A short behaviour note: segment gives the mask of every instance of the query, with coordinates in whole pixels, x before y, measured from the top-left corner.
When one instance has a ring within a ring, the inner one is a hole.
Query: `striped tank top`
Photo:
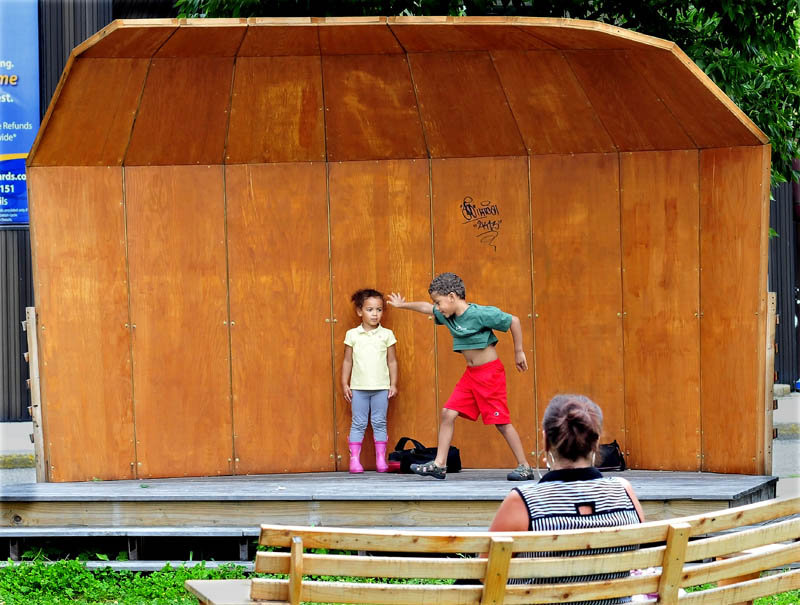
[[[614,478],[604,478],[596,468],[565,469],[548,472],[539,483],[516,488],[526,505],[529,515],[529,531],[549,531],[600,528],[640,523],[634,505],[623,484]],[[629,576],[629,572],[616,572],[587,576],[551,578],[510,579],[508,584],[528,584],[561,583],[572,581],[592,581]],[[575,556],[633,550],[633,546],[572,551],[539,553],[520,553],[519,557]],[[613,605],[630,602],[629,596],[609,599],[573,602],[569,605]],[[581,515],[577,509],[588,505],[592,513]]]

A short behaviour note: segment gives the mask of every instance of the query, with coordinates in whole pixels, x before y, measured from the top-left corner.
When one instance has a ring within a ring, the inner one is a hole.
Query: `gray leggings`
[[[387,441],[388,437],[386,425],[386,420],[388,405],[388,390],[353,390],[352,391],[352,419],[349,442],[362,442],[368,421],[371,419],[374,441]]]

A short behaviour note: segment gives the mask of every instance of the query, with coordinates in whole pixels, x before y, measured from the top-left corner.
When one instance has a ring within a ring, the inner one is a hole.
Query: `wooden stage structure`
[[[4,487],[0,500],[3,507],[2,524],[4,528],[87,526],[148,526],[255,527],[261,523],[363,527],[442,527],[486,529],[503,499],[517,483],[505,480],[506,469],[468,469],[440,481],[413,475],[365,473],[357,476],[344,473],[319,473],[225,477],[28,484]],[[626,471],[620,474],[632,483],[648,519],[655,520],[688,515],[775,498],[776,477],[682,472]]]
[[[358,18],[117,21],[74,49],[27,161],[37,322],[29,322],[38,342],[35,414],[40,481],[55,482],[320,472],[346,469],[350,407],[340,389],[344,333],[357,322],[349,295],[366,286],[424,301],[433,275],[450,270],[465,278],[468,301],[497,306],[520,317],[530,372],[514,373],[512,339],[503,334],[497,350],[508,370],[509,409],[526,451],[541,460],[540,420],[551,396],[573,391],[591,396],[605,411],[603,443],[618,440],[632,469],[770,474],[771,412],[767,286],[770,149],[766,135],[673,43],[600,23],[532,18]],[[439,412],[463,369],[463,358],[453,353],[449,335],[421,315],[388,309],[383,322],[398,335],[399,391],[389,410],[390,441],[406,435],[435,444]],[[498,432],[461,422],[454,437],[466,465],[497,469],[513,462]],[[146,498],[118,502],[119,510],[139,507]],[[463,478],[424,490],[456,490]],[[362,455],[369,461],[373,448],[369,432]]]

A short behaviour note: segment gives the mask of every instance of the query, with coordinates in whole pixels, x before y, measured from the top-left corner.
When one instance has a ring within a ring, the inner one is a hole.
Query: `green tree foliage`
[[[487,14],[574,18],[600,21],[676,42],[687,54],[770,138],[773,154],[773,183],[779,183],[800,175],[792,170],[791,160],[800,156],[798,141],[800,132],[800,0],[645,0],[638,2],[623,0],[282,0],[177,0],[176,5],[182,16],[203,17],[410,15],[483,15]]]

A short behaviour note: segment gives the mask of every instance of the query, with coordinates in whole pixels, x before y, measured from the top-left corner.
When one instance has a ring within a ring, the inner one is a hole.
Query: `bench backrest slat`
[[[572,601],[608,599],[616,597],[656,592],[659,578],[655,576],[634,576],[619,579],[591,582],[574,582],[566,584],[554,584],[508,585],[504,604],[520,603],[562,603]]]
[[[306,554],[304,560],[305,574],[317,575],[400,578],[404,577],[423,578],[437,578],[484,579],[487,562],[485,558],[404,557],[400,556],[352,556],[344,557],[336,555]],[[664,550],[664,546],[620,553],[569,557],[513,558],[509,564],[509,578],[545,578],[557,576],[577,576],[607,573],[660,566]],[[256,556],[255,571],[261,573],[285,574],[290,572],[289,553],[281,552],[259,552]]]
[[[269,546],[290,547],[291,536],[302,536],[306,548],[318,548],[381,552],[400,552],[483,553],[488,552],[492,538],[500,535],[512,537],[514,552],[558,551],[607,548],[657,542],[662,542],[666,539],[668,524],[659,523],[586,530],[566,530],[557,534],[549,532],[514,532],[492,533],[487,532],[451,533],[374,530],[370,531],[339,528],[315,528],[295,526],[262,525],[260,544]]]
[[[685,574],[684,586],[700,585],[717,581],[724,578],[744,576],[770,569],[780,568],[789,564],[800,561],[800,542],[778,545],[768,552],[756,552],[722,560],[699,564],[687,570]]]
[[[690,593],[681,598],[680,605],[721,605],[747,602],[758,598],[800,589],[800,569],[776,575],[768,576],[731,585]]]
[[[687,556],[687,560],[699,560],[717,557],[781,541],[792,539],[800,534],[800,517],[759,527],[741,530],[737,532],[694,540],[689,545]]]
[[[303,599],[310,602],[331,603],[382,603],[392,605],[404,604],[415,605],[420,603],[448,605],[478,605],[481,601],[483,586],[421,585],[399,585],[357,584],[334,582],[306,581],[303,587]],[[288,602],[288,580],[268,580],[253,578],[251,588],[251,599],[269,601]]]

